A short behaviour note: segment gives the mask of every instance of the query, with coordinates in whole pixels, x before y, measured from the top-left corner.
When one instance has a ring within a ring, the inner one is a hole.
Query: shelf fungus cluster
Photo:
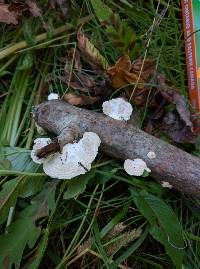
[[[108,116],[114,119],[118,120],[122,120],[127,121],[130,119],[133,109],[130,103],[125,100],[122,98],[114,98],[116,99],[112,99],[109,101],[105,101],[102,106],[103,106],[103,113]]]
[[[85,132],[83,136],[79,141],[75,143],[70,143],[63,146],[62,152],[57,152],[46,157],[41,159],[37,158],[37,150],[51,142],[49,138],[39,138],[34,141],[35,143],[32,150],[31,155],[33,161],[39,163],[43,163],[43,169],[46,174],[53,178],[64,179],[71,179],[79,175],[84,174],[91,169],[91,165],[95,158],[98,152],[99,147],[101,142],[99,137],[96,133],[90,132]]]

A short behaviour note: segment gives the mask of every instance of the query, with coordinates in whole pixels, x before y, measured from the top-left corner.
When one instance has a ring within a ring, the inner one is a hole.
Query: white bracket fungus
[[[47,158],[38,158],[37,155],[37,151],[43,147],[49,144],[50,142],[51,144],[51,139],[49,138],[38,138],[34,140],[34,144],[33,148],[31,152],[31,157],[34,162],[39,164],[43,163],[46,159]]]
[[[122,98],[116,98],[109,101],[105,101],[102,106],[103,106],[103,113],[112,118],[118,120],[125,120],[125,121],[129,120],[132,113],[133,109],[130,103],[126,101]]]
[[[169,182],[163,181],[161,184],[161,185],[163,188],[167,188],[172,189],[173,187]]]
[[[50,93],[48,96],[48,101],[52,100],[56,100],[59,99],[59,95],[56,93]]]
[[[155,159],[156,157],[156,156],[155,152],[151,151],[149,153],[148,151],[147,157],[150,159]]]
[[[98,152],[99,147],[101,142],[99,136],[92,132],[85,132],[82,138],[79,142],[66,144],[63,148],[62,153],[56,153],[49,157],[43,162],[43,166],[44,172],[48,175],[53,178],[64,179],[70,179],[87,172],[91,169],[91,164],[94,160]]]
[[[137,176],[142,176],[145,171],[150,172],[152,171],[147,167],[146,163],[141,159],[137,158],[133,160],[128,159],[126,160],[125,160],[124,164],[124,168],[126,172],[130,175]]]

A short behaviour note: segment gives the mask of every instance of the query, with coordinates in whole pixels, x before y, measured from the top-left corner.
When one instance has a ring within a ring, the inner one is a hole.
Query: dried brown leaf
[[[74,65],[75,69],[80,70],[82,69],[82,64],[80,60],[80,54],[78,50],[74,48],[71,48],[68,54],[69,58],[74,61]]]
[[[36,1],[31,0],[27,0],[26,3],[28,5],[30,13],[35,17],[42,17],[42,13],[41,10],[37,5]]]
[[[153,59],[149,58],[146,58],[144,61],[142,58],[139,58],[132,64],[131,68],[131,72],[137,74],[139,76],[140,73],[141,78],[146,82],[150,79],[153,74],[155,74],[155,61]]]
[[[73,105],[77,106],[78,105],[87,105],[95,103],[99,98],[97,97],[88,96],[84,95],[80,95],[73,93],[66,93],[63,97],[64,100],[70,104]]]
[[[77,36],[79,48],[80,49],[82,53],[93,68],[95,70],[102,71],[108,68],[108,63],[106,59],[101,55],[99,51],[89,40],[79,29]]]
[[[158,75],[158,81],[161,86],[162,86],[163,90],[160,91],[162,95],[168,102],[176,105],[176,109],[179,114],[180,118],[185,122],[186,126],[190,127],[193,132],[193,124],[191,121],[191,115],[189,110],[186,104],[186,101],[183,95],[182,97],[174,87],[172,87],[168,86],[168,82],[164,75]]]
[[[188,125],[187,127],[184,121],[183,121],[177,113],[169,112],[165,115],[162,125],[163,130],[174,142],[179,143],[195,143],[196,139],[196,137],[194,133],[192,132],[190,127]]]
[[[5,4],[0,4],[0,22],[2,22],[8,24],[14,24],[14,25],[18,24],[17,15],[16,16],[15,12],[9,10],[9,5]]]

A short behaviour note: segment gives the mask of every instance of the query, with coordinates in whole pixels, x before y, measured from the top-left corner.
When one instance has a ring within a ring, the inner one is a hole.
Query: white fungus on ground
[[[163,188],[167,188],[172,189],[173,187],[169,182],[163,181],[161,184],[161,185]]]
[[[51,100],[55,100],[59,99],[59,95],[56,93],[50,93],[48,96],[48,100],[50,101]]]
[[[130,119],[133,109],[130,103],[126,101],[122,98],[116,98],[109,101],[105,101],[102,106],[103,106],[103,113],[112,118],[118,120],[124,120],[126,121]]]
[[[156,156],[155,152],[151,151],[149,153],[148,151],[147,157],[150,159],[155,159],[156,157]]]
[[[87,172],[91,169],[91,164],[94,160],[98,152],[99,147],[101,142],[99,136],[92,132],[85,132],[82,138],[79,142],[66,144],[63,148],[62,153],[57,153],[49,157],[44,161],[43,165],[43,169],[46,174],[53,178],[64,179],[70,179]]]
[[[46,159],[47,158],[41,158],[37,157],[37,151],[43,147],[49,144],[50,142],[51,144],[51,139],[49,138],[38,138],[34,140],[34,144],[33,148],[31,152],[31,157],[34,162],[39,164],[43,163]]]
[[[126,172],[130,175],[137,176],[142,176],[145,171],[150,172],[152,171],[147,167],[146,163],[141,159],[137,158],[133,160],[129,159],[125,160],[124,164],[124,168]]]

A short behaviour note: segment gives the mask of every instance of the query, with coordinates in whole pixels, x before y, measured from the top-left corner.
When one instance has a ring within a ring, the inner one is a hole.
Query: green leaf
[[[23,59],[21,56],[21,63],[19,67],[18,66],[18,70],[22,70],[20,71],[25,70],[31,68],[33,65],[33,60],[34,62],[33,55],[31,52],[27,52],[29,53],[24,54]]]
[[[5,169],[0,168],[0,176],[2,176],[1,170],[5,171],[6,174],[6,170],[10,171],[29,172],[37,172],[40,166],[32,161],[31,157],[30,156],[30,150],[25,149],[16,147],[0,147],[0,157],[1,161],[9,161],[10,163],[9,169]]]
[[[106,234],[118,223],[125,217],[130,207],[130,203],[126,203],[128,204],[125,204],[122,210],[114,217],[109,221],[110,222],[106,224],[102,230],[101,229],[100,236],[101,238],[105,237]]]
[[[23,186],[25,183],[27,179],[28,178],[19,177],[15,179],[5,183],[0,193],[0,213],[1,211],[0,218],[0,223],[3,223],[6,219],[8,215],[9,210],[11,206],[15,206],[17,199],[17,198],[19,194],[23,188]]]
[[[99,171],[107,172],[107,174],[103,174],[97,173],[95,178],[94,181],[97,184],[103,184],[107,182],[111,179],[112,179],[112,177],[113,173],[111,173],[113,169],[114,168],[110,165],[105,165],[107,166],[104,166],[100,168],[99,167]]]
[[[181,268],[183,259],[184,251],[183,252],[184,244],[181,226],[175,214],[169,205],[168,205],[161,199],[143,190],[135,190],[131,189],[132,198],[139,209],[142,215],[149,221],[150,227],[150,234],[158,241],[163,244],[167,253],[170,257],[176,267],[177,268]]]
[[[108,20],[112,14],[113,13],[111,9],[100,0],[90,0],[96,15],[100,22],[102,22]]]
[[[3,170],[10,170],[11,168],[11,162],[10,161],[6,159],[2,160],[0,158],[0,169]]]
[[[44,237],[41,239],[36,251],[36,253],[30,257],[30,263],[29,261],[26,268],[29,269],[34,269],[38,268],[42,259],[48,243],[48,232],[46,232]]]
[[[127,22],[125,20],[121,20],[118,14],[113,13],[113,11],[106,5],[100,0],[90,0],[96,15],[100,22],[106,27],[106,31],[108,35],[112,41],[114,46],[120,51],[123,53],[128,53],[135,47],[136,39],[136,35],[132,28],[128,26]]]
[[[8,269],[12,268],[12,264],[16,265],[15,269],[20,267],[20,262],[22,258],[23,252],[26,246],[32,249],[41,233],[41,227],[36,227],[35,222],[39,219],[48,215],[49,214],[49,210],[53,210],[55,206],[55,202],[52,207],[52,199],[54,199],[56,186],[58,182],[54,181],[50,183],[47,183],[43,191],[32,201],[31,205],[27,206],[19,215],[18,219],[9,226],[6,233],[0,236],[0,268],[8,268]]]
[[[92,170],[84,175],[82,175],[76,178],[69,181],[67,190],[64,194],[64,199],[70,199],[75,197],[76,196],[77,196],[83,192],[85,192],[84,191],[89,180],[95,176],[95,169],[92,169]]]

